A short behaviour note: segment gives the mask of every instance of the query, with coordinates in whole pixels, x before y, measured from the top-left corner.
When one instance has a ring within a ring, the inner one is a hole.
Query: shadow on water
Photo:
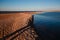
[[[14,39],[26,30],[33,27],[37,34],[38,34],[38,38],[37,36],[36,40],[60,40],[60,12],[49,12],[47,13],[48,14],[44,13],[40,15],[41,14],[34,15],[32,16],[32,20],[29,20],[28,25],[23,28],[19,29],[14,32],[3,37],[1,40],[5,40],[7,38],[11,37],[13,35],[16,35],[14,36],[10,39],[13,40]],[[18,35],[17,35],[14,34],[18,33]],[[29,27],[28,28],[28,26],[29,26]]]

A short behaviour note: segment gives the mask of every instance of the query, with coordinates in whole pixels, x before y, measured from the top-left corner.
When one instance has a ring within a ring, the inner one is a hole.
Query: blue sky
[[[60,0],[0,0],[0,11],[30,11],[43,10],[60,10]]]

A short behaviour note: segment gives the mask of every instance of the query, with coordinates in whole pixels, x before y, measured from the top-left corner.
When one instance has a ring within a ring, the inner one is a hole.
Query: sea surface
[[[45,13],[38,14],[34,14],[33,16],[34,22],[33,20],[34,27],[37,33],[42,40],[60,40],[60,12],[43,12]]]

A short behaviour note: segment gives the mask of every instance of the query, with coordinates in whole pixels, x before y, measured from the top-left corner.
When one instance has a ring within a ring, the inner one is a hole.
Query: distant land
[[[0,11],[0,14],[8,14],[19,13],[23,13],[34,14],[39,13],[44,11]]]
[[[44,10],[40,11],[0,11],[0,13],[3,12],[3,13],[6,12],[60,12],[60,10]]]
[[[6,14],[11,13],[36,13],[47,12],[60,12],[60,10],[44,10],[42,11],[0,11],[0,14],[3,14],[1,13],[5,14],[6,12]]]

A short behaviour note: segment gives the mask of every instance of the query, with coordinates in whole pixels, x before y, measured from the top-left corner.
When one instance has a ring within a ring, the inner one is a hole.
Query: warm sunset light
[[[0,0],[0,40],[60,40],[60,0]]]

